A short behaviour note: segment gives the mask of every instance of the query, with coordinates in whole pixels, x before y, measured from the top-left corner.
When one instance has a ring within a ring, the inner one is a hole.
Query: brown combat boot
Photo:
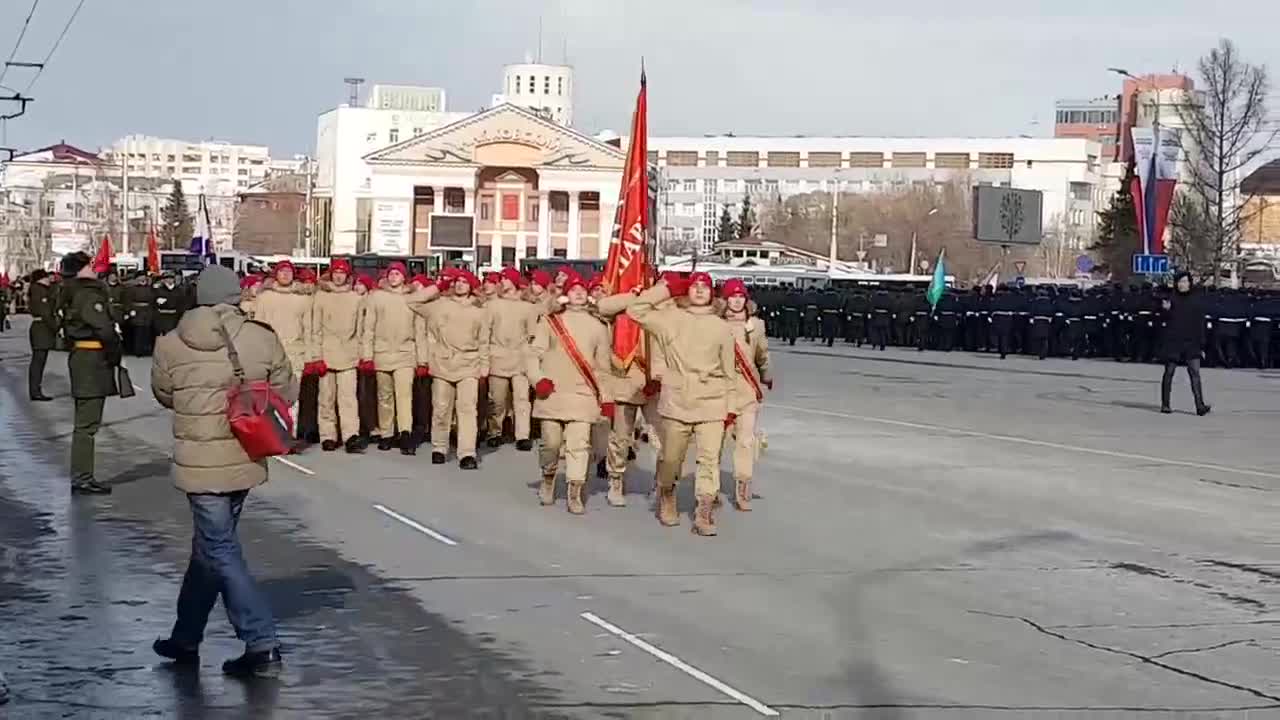
[[[714,536],[718,533],[713,514],[713,497],[709,495],[697,496],[697,503],[692,531],[696,534],[703,536]]]
[[[585,486],[581,484],[568,484],[567,508],[569,513],[582,516],[585,512],[585,507],[583,499]]]
[[[623,477],[611,477],[609,481],[609,489],[607,499],[609,505],[615,507],[622,507],[626,505],[624,490]]]
[[[550,476],[543,476],[538,493],[540,504],[544,506],[554,505],[555,475]]]
[[[738,510],[742,512],[750,512],[752,495],[750,481],[746,479],[740,479],[735,481],[735,505]]]
[[[658,491],[658,518],[662,525],[670,527],[678,526],[680,524],[677,510],[676,495],[676,490],[675,486],[665,487],[659,486]]]

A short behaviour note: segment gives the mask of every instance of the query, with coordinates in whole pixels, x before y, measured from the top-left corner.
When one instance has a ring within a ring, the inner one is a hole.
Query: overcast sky
[[[1269,65],[1280,82],[1280,1],[1236,0],[1225,9],[1205,0],[896,0],[88,0],[30,95],[36,98],[25,116],[7,122],[7,144],[26,150],[65,140],[90,150],[129,133],[268,144],[276,155],[313,151],[316,115],[346,100],[343,77],[445,87],[451,110],[478,109],[499,89],[502,65],[538,51],[539,15],[543,18],[542,56],[547,61],[567,60],[577,69],[576,118],[579,129],[625,131],[643,54],[650,79],[650,133],[664,135],[733,131],[739,134],[971,135],[1051,134],[1055,98],[1115,94],[1120,79],[1106,72],[1107,65],[1142,72],[1194,69],[1196,58],[1224,36],[1235,40],[1248,60]],[[46,55],[79,0],[40,0],[16,61],[39,61]],[[32,0],[0,0],[0,60],[7,59]],[[25,90],[33,71],[10,68],[0,85]]]

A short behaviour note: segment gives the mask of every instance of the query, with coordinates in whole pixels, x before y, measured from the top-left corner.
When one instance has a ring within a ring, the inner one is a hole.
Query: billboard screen
[[[433,214],[430,223],[430,247],[434,249],[474,249],[474,218],[466,215],[437,215]]]
[[[973,188],[973,235],[978,241],[1010,245],[1039,245],[1042,239],[1042,215],[1043,197],[1041,191],[979,185]]]

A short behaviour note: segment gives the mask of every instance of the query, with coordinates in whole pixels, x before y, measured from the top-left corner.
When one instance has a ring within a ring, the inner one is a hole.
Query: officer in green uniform
[[[74,494],[110,494],[111,488],[94,479],[95,437],[101,423],[106,397],[117,395],[116,368],[120,364],[121,346],[109,309],[109,299],[106,286],[92,269],[90,256],[82,252],[66,255],[62,261],[62,273],[66,279],[64,292],[69,299],[65,305],[64,332],[69,345],[68,366],[71,389],[75,404],[74,427],[71,446],[71,489]]]
[[[57,341],[58,325],[52,276],[43,269],[32,272],[28,301],[28,306],[32,321],[29,331],[29,338],[32,352],[28,375],[29,399],[34,402],[45,402],[53,400],[42,392],[43,377],[49,351],[54,349]]]

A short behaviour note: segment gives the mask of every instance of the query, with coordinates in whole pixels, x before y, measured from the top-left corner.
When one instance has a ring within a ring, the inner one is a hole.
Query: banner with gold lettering
[[[647,139],[647,80],[642,65],[640,88],[633,116],[629,147],[621,183],[619,207],[604,271],[603,284],[611,294],[629,292],[637,288],[644,288],[649,281],[647,243],[650,224]],[[641,341],[641,327],[625,313],[616,317],[613,328],[612,349],[613,363],[618,370],[627,370],[640,351]]]

